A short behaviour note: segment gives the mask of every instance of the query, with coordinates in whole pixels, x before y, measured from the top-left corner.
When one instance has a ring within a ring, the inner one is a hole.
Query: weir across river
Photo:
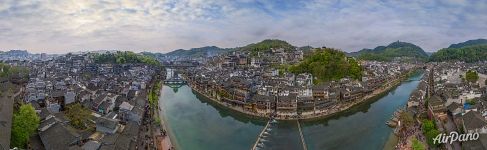
[[[279,132],[276,130],[272,128],[277,128],[277,121],[273,119],[270,119],[266,124],[258,136],[251,150],[263,150],[267,149],[266,144],[267,141],[268,143],[268,139],[267,138],[274,132]],[[298,121],[296,121],[298,127],[299,135],[302,147],[303,150],[307,150],[304,137],[301,128],[301,126],[298,119]]]

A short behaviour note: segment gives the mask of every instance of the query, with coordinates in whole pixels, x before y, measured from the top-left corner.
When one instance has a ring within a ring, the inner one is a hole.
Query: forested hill
[[[206,46],[204,47],[196,48],[192,48],[188,50],[180,49],[164,54],[163,53],[164,56],[175,57],[207,57],[217,55],[223,53],[232,51],[234,49],[228,48],[222,48],[214,46]]]
[[[291,51],[296,49],[296,47],[292,45],[285,41],[276,39],[267,39],[257,43],[253,43],[245,46],[236,48],[236,50],[241,51],[245,51],[249,52],[253,55],[255,55],[260,52],[266,52],[272,49],[277,49],[281,48],[285,51]]]
[[[329,48],[323,48],[319,49],[316,49],[310,56],[306,57],[303,61],[296,65],[289,67],[289,71],[296,74],[299,73],[311,73],[316,79],[314,80],[315,84],[332,80],[338,80],[345,77],[349,77],[355,79],[361,79],[362,75],[362,69],[357,61],[353,58],[347,57],[344,52],[335,49]]]
[[[290,44],[285,41],[276,39],[267,39],[260,42],[256,43],[249,44],[245,46],[241,47],[231,48],[222,48],[214,46],[208,46],[197,48],[193,48],[188,50],[180,49],[169,52],[165,54],[160,54],[160,56],[179,57],[190,57],[194,58],[199,57],[206,57],[213,56],[221,54],[226,53],[237,51],[248,52],[253,55],[255,55],[259,52],[266,52],[271,50],[272,49],[277,49],[281,48],[286,51],[296,50],[296,47]],[[300,47],[304,50],[308,50],[312,48],[308,46],[307,46],[303,47]]]
[[[454,44],[451,45],[447,48],[460,48],[469,46],[478,45],[482,45],[487,44],[487,39],[477,39],[473,40],[469,40],[465,42]]]
[[[470,62],[487,61],[487,40],[483,39],[479,39],[475,40],[471,40],[464,42],[450,45],[448,48],[444,48],[439,50],[431,55],[430,61],[436,62],[449,61],[461,61]]]
[[[355,52],[349,53],[349,56],[353,56],[360,59],[365,60],[387,61],[390,61],[397,57],[408,57],[420,60],[425,61],[428,59],[428,55],[423,49],[418,46],[411,43],[397,41],[390,44],[386,46],[379,46],[373,49],[363,49],[357,52]]]

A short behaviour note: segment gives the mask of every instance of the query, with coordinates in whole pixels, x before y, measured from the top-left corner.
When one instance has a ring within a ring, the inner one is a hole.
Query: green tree
[[[470,99],[466,100],[466,103],[470,105],[475,105],[476,104],[476,100],[474,99]]]
[[[425,150],[425,146],[418,140],[415,138],[413,138],[412,141],[412,149],[415,150]]]
[[[465,78],[466,80],[472,83],[475,83],[479,78],[478,73],[476,71],[472,70],[468,70],[466,73]]]
[[[422,129],[424,133],[428,133],[426,132],[433,130],[431,129],[435,129],[435,125],[433,121],[429,120],[424,120],[422,125]]]
[[[427,140],[429,146],[434,147],[438,146],[439,145],[441,144],[439,143],[434,143],[434,140],[433,139],[439,135],[440,134],[441,134],[437,129],[433,129],[429,131],[428,131],[425,136],[426,136]]]
[[[65,112],[66,117],[69,119],[71,125],[76,128],[79,129],[85,129],[87,128],[86,124],[89,120],[90,119],[91,111],[86,108],[84,108],[81,104],[77,103],[76,104],[68,106],[66,111]]]
[[[27,144],[30,137],[32,135],[35,133],[39,125],[40,121],[40,119],[34,109],[32,105],[28,104],[26,105],[22,105],[16,113],[14,114],[13,119],[11,137],[11,147],[25,148],[26,144]]]
[[[412,115],[404,111],[402,113],[401,111],[399,118],[405,127],[409,127],[414,125],[414,120]]]

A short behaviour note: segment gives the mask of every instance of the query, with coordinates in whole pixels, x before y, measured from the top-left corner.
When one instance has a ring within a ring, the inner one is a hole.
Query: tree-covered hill
[[[487,44],[479,44],[481,45],[461,46],[459,47],[461,48],[447,48],[441,49],[431,55],[430,60],[431,61],[435,62],[450,61],[459,61],[470,62],[487,61]]]
[[[460,48],[469,46],[478,45],[482,45],[487,44],[487,39],[477,39],[473,40],[469,40],[465,42],[454,44],[451,45],[447,48]]]
[[[311,73],[316,78],[313,82],[318,83],[333,80],[338,80],[345,77],[350,77],[354,79],[361,79],[362,75],[362,69],[358,62],[354,58],[348,57],[342,51],[330,48],[320,48],[315,50],[312,55],[306,58],[300,63],[289,68],[289,71],[296,74],[299,73]]]
[[[247,45],[243,47],[236,48],[237,50],[242,51],[246,51],[251,53],[251,55],[257,55],[258,52],[267,52],[271,50],[272,49],[277,49],[281,48],[285,50],[286,51],[291,51],[296,49],[296,47],[292,45],[285,41],[276,39],[267,39],[260,42]]]
[[[232,51],[232,49],[230,48],[221,48],[214,46],[206,46],[204,47],[196,48],[192,48],[188,50],[180,49],[164,54],[163,55],[163,56],[176,57],[194,57],[192,58],[201,57],[207,57],[216,55]]]
[[[257,55],[258,52],[268,52],[272,49],[276,49],[281,48],[287,51],[291,51],[296,49],[296,47],[290,44],[285,41],[276,39],[267,39],[257,43],[253,43],[242,47],[230,48],[222,48],[215,46],[208,46],[197,48],[193,48],[188,50],[180,49],[169,52],[165,54],[155,53],[144,53],[144,55],[156,55],[156,57],[166,56],[167,57],[190,57],[194,58],[201,57],[206,57],[218,55],[235,51],[248,52],[252,55]],[[307,46],[299,48],[306,51],[311,49],[313,47]]]
[[[379,46],[373,49],[364,49],[357,52],[355,52],[349,53],[349,56],[353,56],[360,59],[365,60],[387,61],[390,61],[397,57],[407,57],[416,59],[424,61],[428,59],[428,55],[423,49],[418,46],[411,43],[397,41],[390,44],[386,46]]]
[[[133,52],[128,51],[120,52],[122,51],[118,51],[114,53],[94,54],[94,59],[95,63],[102,63],[100,64],[107,63],[125,64],[128,63],[141,63],[145,64],[158,66],[162,64],[154,58],[150,56],[139,54],[137,54]]]

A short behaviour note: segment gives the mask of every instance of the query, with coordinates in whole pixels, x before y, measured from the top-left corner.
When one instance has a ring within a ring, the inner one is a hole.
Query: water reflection
[[[247,123],[251,122],[250,123],[261,126],[265,126],[267,119],[262,118],[258,117],[255,117],[240,113],[241,112],[236,112],[232,110],[229,108],[222,106],[219,104],[209,99],[193,90],[192,89],[192,94],[194,94],[201,103],[212,106],[212,107],[216,108],[216,109],[221,117],[223,118],[230,117],[241,122]]]
[[[302,123],[304,137],[305,137],[307,146],[309,150],[320,149],[331,149],[335,150],[346,149],[382,149],[392,131],[392,130],[384,124],[391,116],[396,109],[405,106],[410,95],[417,86],[422,75],[420,72],[411,77],[411,80],[405,81],[399,86],[386,94],[377,100],[373,100],[331,117],[326,119],[311,121],[307,121]]]
[[[164,111],[165,120],[168,122],[170,132],[179,144],[178,148],[184,150],[189,150],[196,149],[203,150],[218,149],[247,150],[251,148],[265,125],[266,120],[261,118],[256,118],[240,113],[235,112],[208,99],[192,90],[187,86],[183,86],[175,89],[167,86],[162,87],[161,105]],[[327,118],[310,121],[301,122],[303,133],[308,149],[381,149],[392,130],[384,124],[391,116],[396,109],[405,105],[410,93],[415,89],[422,74],[418,74],[387,93],[381,98],[365,102],[350,109]],[[274,125],[263,135],[262,140],[258,142],[260,144],[259,149],[302,149],[299,133],[296,121],[280,121]]]

